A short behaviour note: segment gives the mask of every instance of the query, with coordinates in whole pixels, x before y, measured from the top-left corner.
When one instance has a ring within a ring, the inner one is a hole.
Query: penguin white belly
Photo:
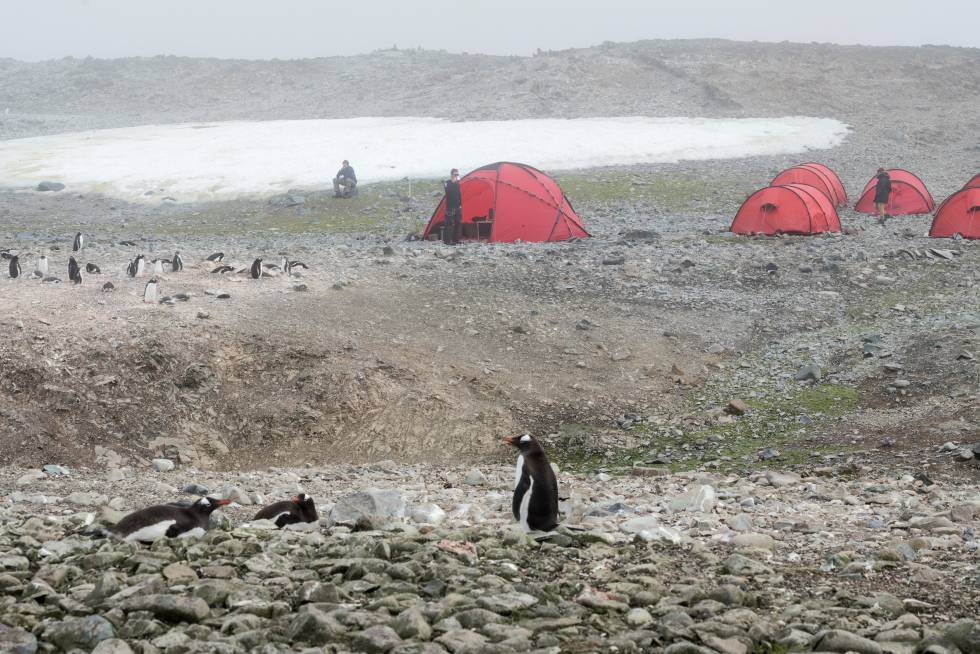
[[[165,520],[141,528],[123,537],[125,541],[154,541],[164,537],[170,527],[176,523],[176,520]]]
[[[514,490],[519,485],[523,470],[524,464],[524,460],[523,455],[519,455],[516,465],[515,475]]]
[[[521,500],[519,511],[519,521],[520,525],[524,531],[528,532],[532,530],[528,524],[528,520],[529,506],[534,488],[534,478],[529,476],[530,483]]]
[[[199,538],[204,536],[206,532],[205,528],[196,527],[178,535],[178,538]]]

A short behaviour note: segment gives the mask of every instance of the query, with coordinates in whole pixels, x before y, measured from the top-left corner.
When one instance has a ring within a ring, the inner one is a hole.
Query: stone
[[[19,628],[12,628],[0,623],[0,652],[7,654],[33,654],[37,651],[38,647],[37,639],[32,633]]]
[[[427,640],[431,639],[432,629],[421,610],[413,607],[401,612],[390,625],[399,637],[405,639],[416,638],[420,640]]]
[[[373,529],[382,528],[405,516],[406,510],[406,503],[401,492],[393,490],[368,489],[348,495],[339,499],[330,512],[330,523],[359,528]]]
[[[210,494],[211,490],[206,486],[201,485],[194,483],[189,483],[183,487],[182,491],[183,493],[201,496],[206,496]]]
[[[736,547],[745,548],[755,548],[772,550],[776,550],[776,541],[769,535],[758,533],[743,533],[735,536],[733,543]]]
[[[42,471],[32,471],[23,475],[17,479],[16,484],[19,486],[24,486],[32,484],[36,482],[45,480],[49,477]]]
[[[790,472],[779,472],[771,470],[766,472],[765,477],[769,484],[776,488],[780,488],[800,483],[803,479],[798,474]]]
[[[43,466],[42,471],[50,476],[69,476],[70,473],[68,469],[60,465],[53,464],[50,464]]]
[[[287,638],[292,642],[303,642],[315,645],[321,645],[334,642],[346,632],[346,628],[334,617],[310,605],[305,605],[290,623],[286,631]]]
[[[727,519],[726,522],[731,530],[739,532],[745,532],[750,531],[753,527],[752,519],[747,515],[743,513],[739,513]]]
[[[602,259],[602,265],[621,265],[625,264],[626,259],[622,256],[610,256]]]
[[[734,575],[745,576],[771,574],[772,570],[764,564],[741,554],[736,553],[729,556],[724,563],[724,567],[727,572]]]
[[[685,511],[707,513],[712,511],[716,503],[716,494],[713,488],[707,485],[698,485],[690,489],[684,493],[670,500],[669,505],[670,510],[674,512],[683,512]]]
[[[464,629],[451,629],[434,640],[441,645],[454,654],[458,653],[462,654],[481,651],[483,647],[488,641],[486,637],[478,633]]]
[[[748,412],[749,408],[747,404],[742,399],[733,399],[728,404],[725,409],[726,412],[732,415],[741,416]]]
[[[948,627],[945,632],[946,639],[956,645],[963,654],[980,654],[980,624],[976,619],[964,618],[957,621]]]
[[[627,624],[633,627],[641,627],[653,621],[653,617],[646,609],[640,608],[632,608],[627,614],[625,618]]]
[[[98,615],[91,615],[83,618],[72,618],[59,622],[52,623],[45,628],[42,636],[43,640],[52,643],[64,651],[69,651],[76,648],[90,651],[101,642],[115,637],[115,629],[109,621]]]
[[[822,377],[822,371],[819,365],[813,364],[805,365],[798,371],[794,377],[795,380],[800,381],[819,381]]]
[[[161,594],[139,595],[123,602],[122,608],[127,612],[138,611],[148,611],[154,614],[160,620],[175,622],[199,622],[209,616],[210,608],[202,598]]]
[[[433,503],[427,503],[416,506],[412,509],[410,517],[415,523],[424,524],[439,525],[443,523],[446,518],[446,512],[440,507]]]
[[[617,595],[595,589],[587,586],[575,599],[576,602],[590,609],[611,611],[618,612],[626,612],[630,607]]]
[[[843,654],[850,652],[856,652],[860,654],[882,654],[882,647],[876,642],[847,631],[838,629],[832,629],[819,632],[814,636],[811,642],[811,650],[823,652],[837,652]]]
[[[483,595],[477,598],[477,605],[482,608],[489,610],[502,615],[507,615],[527,609],[537,604],[539,600],[534,596],[526,593],[516,592],[511,593]]]
[[[115,638],[102,641],[92,650],[91,654],[133,654],[132,648],[128,645],[126,641]]]
[[[158,472],[166,472],[174,470],[175,466],[174,462],[168,459],[158,458],[160,459],[153,459],[151,462],[152,467]]]
[[[67,499],[68,502],[77,506],[90,507],[96,507],[106,505],[109,499],[104,495],[89,492],[77,492],[69,495]]]
[[[474,486],[481,486],[486,483],[486,479],[482,472],[477,468],[473,468],[465,475],[464,481],[466,484]]]
[[[352,643],[355,649],[370,654],[384,654],[393,649],[402,642],[398,634],[390,627],[383,625],[375,625],[353,635],[352,639]]]
[[[39,192],[57,192],[65,189],[65,185],[59,182],[43,181],[37,185],[36,190]]]

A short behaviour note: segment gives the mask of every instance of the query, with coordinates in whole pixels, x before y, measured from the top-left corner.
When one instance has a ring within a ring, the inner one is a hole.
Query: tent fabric
[[[800,184],[783,185],[766,187],[755,192],[742,204],[731,226],[731,231],[740,234],[812,234],[826,232],[841,232],[841,227],[838,215],[830,199],[818,188]]]
[[[980,173],[969,180],[962,188],[963,189],[980,187]],[[934,212],[934,215],[938,215],[943,209],[946,203],[951,199],[957,195],[954,193],[948,197],[939,204]]]
[[[557,183],[543,172],[525,164],[510,162],[496,162],[467,173],[461,180],[463,240],[488,240],[492,242],[513,242],[519,240],[533,242],[559,241],[590,236],[581,220]],[[443,196],[421,237],[427,239],[437,237],[444,221],[445,201]]]
[[[917,176],[910,172],[900,169],[887,170],[891,178],[892,190],[889,200],[885,207],[886,212],[892,216],[914,214],[923,214],[932,212],[935,207],[934,200],[924,184]],[[877,213],[874,203],[874,193],[877,180],[874,176],[866,185],[855,207],[856,212],[872,214]]]
[[[846,192],[838,174],[826,165],[814,162],[807,162],[800,165],[813,168],[823,173],[830,181],[836,195],[836,206],[845,206],[848,201]]]
[[[929,237],[952,237],[959,233],[964,239],[980,239],[980,186],[976,187],[966,187],[956,192],[944,201],[936,213],[929,232]]]
[[[770,186],[777,186],[791,184],[801,184],[811,186],[818,189],[828,197],[835,206],[842,206],[846,204],[846,197],[838,194],[838,190],[830,176],[825,171],[830,170],[819,165],[803,164],[785,170],[778,175],[770,182]]]

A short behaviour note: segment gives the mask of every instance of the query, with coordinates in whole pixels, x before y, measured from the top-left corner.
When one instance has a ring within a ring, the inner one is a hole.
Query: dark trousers
[[[453,208],[447,207],[445,213],[443,231],[443,242],[448,245],[453,245],[458,243],[461,236],[461,208],[457,207]]]

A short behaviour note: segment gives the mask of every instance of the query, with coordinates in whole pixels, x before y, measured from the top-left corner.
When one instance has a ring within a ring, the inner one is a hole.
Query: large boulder
[[[91,615],[83,618],[72,618],[62,621],[53,623],[46,627],[42,635],[43,640],[56,646],[62,650],[67,651],[75,649],[92,650],[101,642],[115,637],[115,631],[113,625],[100,615]]]
[[[348,526],[360,529],[376,529],[383,528],[404,517],[406,513],[406,503],[401,491],[391,490],[367,489],[341,498],[333,507],[330,514],[330,523]]]

